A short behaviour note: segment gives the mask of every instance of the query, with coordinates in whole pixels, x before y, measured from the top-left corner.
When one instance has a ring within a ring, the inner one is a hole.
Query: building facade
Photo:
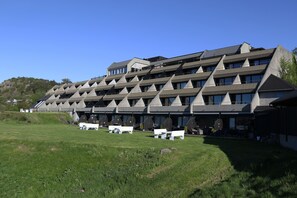
[[[255,48],[246,42],[242,44],[213,50],[203,51],[171,58],[166,58],[161,56],[144,59],[134,58],[130,60],[114,63],[107,68],[107,75],[99,78],[74,83],[55,86],[47,92],[45,97],[35,105],[36,110],[42,112],[46,111],[55,112],[70,112],[74,119],[84,119],[104,125],[111,123],[128,125],[132,123],[136,127],[148,129],[165,127],[169,117],[173,128],[184,128],[190,122],[196,122],[196,128],[203,129],[205,134],[213,127],[219,118],[220,129],[233,133],[239,133],[253,131],[254,110],[260,106],[269,106],[270,102],[278,98],[280,94],[261,94],[259,91],[261,87],[271,75],[279,77],[280,61],[281,57],[290,58],[292,54],[280,46],[271,49]]]

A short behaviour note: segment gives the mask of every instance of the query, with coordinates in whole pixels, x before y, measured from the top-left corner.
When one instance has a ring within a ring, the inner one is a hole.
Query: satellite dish
[[[221,119],[217,119],[214,124],[214,128],[216,131],[224,129],[223,128],[223,120]]]

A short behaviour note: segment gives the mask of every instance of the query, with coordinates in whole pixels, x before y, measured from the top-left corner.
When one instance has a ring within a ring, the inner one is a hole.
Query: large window
[[[230,95],[230,97],[232,104],[250,104],[254,95],[255,94],[249,93],[245,93],[243,94],[234,94]]]
[[[175,89],[181,89],[185,88],[185,87],[187,83],[188,82],[180,82],[178,83],[173,83],[174,90]]]
[[[140,88],[142,92],[147,92],[151,85],[147,85],[149,86],[141,86]]]
[[[226,63],[225,64],[225,69],[228,69],[241,68],[244,62],[245,61],[240,61],[240,62]]]
[[[195,74],[197,72],[198,68],[191,68],[189,69],[185,69],[183,70],[183,74]]]
[[[189,116],[179,116],[178,119],[178,127],[184,127],[186,125],[190,118]]]
[[[236,77],[227,77],[225,78],[219,78],[215,79],[216,84],[217,86],[228,85],[232,85],[235,78]]]
[[[124,68],[120,68],[111,70],[109,71],[110,73],[110,75],[115,75],[123,73],[127,73],[127,69],[125,66]]]
[[[206,80],[195,80],[197,81],[192,81],[192,84],[194,88],[199,88],[203,87],[206,82]]]
[[[165,84],[156,84],[155,86],[157,91],[159,91],[163,88]]]
[[[185,97],[180,97],[180,98],[182,105],[186,106],[189,105],[194,101],[195,97],[196,96],[183,96]]]
[[[147,99],[143,99],[143,103],[144,101],[145,106],[148,106],[152,100],[151,98]]]
[[[165,106],[171,106],[171,105],[175,99],[175,97],[171,97],[167,98],[161,98],[162,105]]]
[[[263,77],[263,74],[258,74],[260,75],[251,75],[241,76],[241,82],[242,84],[257,83],[261,81]]]
[[[210,72],[214,71],[214,70],[216,66],[214,65],[210,65],[212,66],[205,66],[201,68],[203,68],[203,72]]]
[[[204,96],[204,100],[206,105],[220,105],[223,100],[225,95],[210,95],[208,96]]]
[[[67,94],[65,93],[59,96],[61,97],[59,99],[69,98],[74,94]]]
[[[250,66],[265,65],[269,64],[271,59],[272,58],[262,58],[260,59],[255,59],[248,61],[250,62]]]
[[[106,94],[107,91],[106,90],[102,90],[100,91],[96,91],[96,95],[98,96],[102,96]]]
[[[138,99],[131,99],[127,101],[129,102],[129,103],[132,108],[136,103],[137,103]]]

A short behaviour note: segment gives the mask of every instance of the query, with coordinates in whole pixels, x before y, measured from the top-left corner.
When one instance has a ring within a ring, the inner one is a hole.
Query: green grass
[[[45,118],[34,124],[18,121],[14,122],[10,119],[0,122],[0,197],[190,197],[297,197],[297,153],[275,145],[268,145],[256,142],[241,140],[207,138],[199,137],[186,137],[184,141],[179,140],[173,141],[151,138],[151,133],[143,132],[136,132],[132,134],[109,134],[105,128],[98,131],[80,131],[77,126],[61,124],[57,122],[48,120],[57,120],[53,114],[42,114],[36,116]],[[161,156],[160,151],[164,148],[170,148],[172,152]],[[46,119],[47,115],[52,119]]]

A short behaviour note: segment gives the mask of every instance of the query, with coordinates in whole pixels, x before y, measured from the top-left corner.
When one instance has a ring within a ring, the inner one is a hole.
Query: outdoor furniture
[[[183,130],[178,130],[176,131],[172,131],[162,132],[161,137],[161,139],[166,139],[169,135],[169,139],[172,140],[174,140],[175,137],[181,137],[179,138],[183,140],[184,139],[184,135],[185,131]]]
[[[170,140],[174,140],[175,137],[181,137],[179,138],[183,140],[184,139],[184,135],[185,131],[183,130],[179,130],[177,131],[172,131],[171,135],[170,136]]]
[[[115,125],[111,125],[107,128],[109,129],[109,133],[115,133],[122,134],[123,132],[127,132],[131,134],[133,133],[133,126],[127,126]]]
[[[120,125],[109,125],[108,127],[109,133],[113,133],[115,129],[118,129],[122,126]]]
[[[134,133],[133,132],[133,126],[122,126],[120,127],[119,128],[119,132],[117,133],[122,134],[124,132],[128,132],[130,134]]]
[[[159,136],[161,136],[163,132],[167,132],[167,129],[154,129],[154,138],[159,138]]]
[[[87,130],[91,129],[98,130],[99,126],[99,124],[94,124],[82,122],[83,123],[79,123],[79,126],[81,130]]]

